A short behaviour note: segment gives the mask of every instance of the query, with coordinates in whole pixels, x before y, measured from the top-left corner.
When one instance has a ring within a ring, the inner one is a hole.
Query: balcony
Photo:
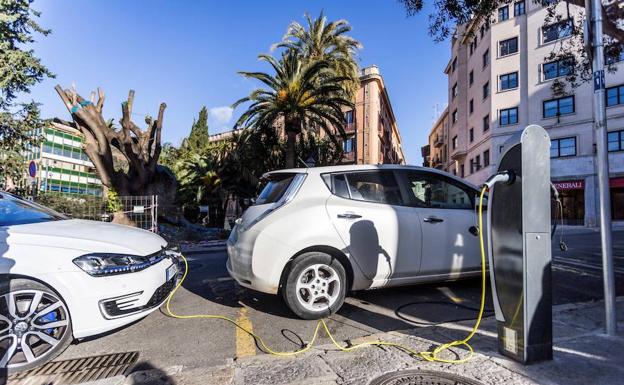
[[[461,160],[466,157],[467,153],[467,151],[465,150],[456,149],[451,155],[451,159],[456,160]]]
[[[438,169],[442,169],[443,167],[442,161],[440,157],[438,155],[431,160],[431,167]]]
[[[444,139],[443,135],[436,135],[436,136],[434,140],[434,147],[437,148],[441,147],[444,143]]]

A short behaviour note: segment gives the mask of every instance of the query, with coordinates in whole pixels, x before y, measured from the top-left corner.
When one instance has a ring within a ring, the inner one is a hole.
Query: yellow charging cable
[[[168,297],[165,303],[165,312],[168,316],[179,319],[219,319],[229,322],[254,338],[264,351],[272,355],[281,356],[291,356],[305,352],[309,350],[314,346],[321,328],[339,350],[346,352],[350,352],[357,349],[368,346],[382,346],[395,347],[411,354],[422,358],[427,361],[431,361],[447,363],[462,363],[467,361],[472,358],[474,350],[467,342],[476,334],[483,316],[485,304],[486,284],[485,249],[482,229],[483,225],[482,212],[484,195],[488,187],[484,187],[480,193],[479,206],[479,232],[481,256],[482,276],[481,302],[477,320],[472,330],[468,336],[462,340],[453,341],[439,346],[432,351],[418,352],[404,345],[392,342],[378,341],[364,342],[353,346],[347,347],[342,346],[334,337],[330,331],[325,320],[322,319],[317,322],[312,338],[304,347],[298,350],[285,352],[281,352],[273,350],[267,345],[261,337],[237,323],[234,319],[219,315],[200,314],[192,315],[179,315],[172,312],[170,308],[170,303],[175,294],[187,277],[188,269],[188,262],[182,254],[182,258],[185,268],[183,276]],[[441,352],[455,346],[465,346],[469,351],[469,355],[462,359],[443,359],[438,356]]]

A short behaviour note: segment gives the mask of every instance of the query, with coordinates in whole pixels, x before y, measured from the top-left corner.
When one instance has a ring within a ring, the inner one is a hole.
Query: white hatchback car
[[[167,247],[167,242],[158,235],[136,228],[101,222],[69,219],[49,209],[4,192],[0,192],[0,368],[8,368],[9,373],[30,369],[50,360],[62,352],[73,340],[96,335],[121,327],[145,316],[159,307],[177,283],[180,253]]]
[[[241,285],[264,293],[281,294],[290,309],[302,319],[316,319],[329,315],[340,308],[348,291],[475,277],[480,275],[480,257],[475,205],[478,194],[477,188],[450,174],[429,168],[391,165],[361,165],[324,167],[275,171],[264,175],[267,183],[254,204],[239,219],[228,240],[228,272]]]

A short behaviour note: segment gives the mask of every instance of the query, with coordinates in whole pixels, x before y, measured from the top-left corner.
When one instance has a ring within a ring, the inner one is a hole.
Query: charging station
[[[551,258],[550,137],[541,126],[530,125],[510,138],[503,147],[498,167],[498,173],[490,179],[490,190],[488,200],[488,236],[490,277],[498,334],[498,347],[500,353],[524,364],[552,359],[552,313]],[[495,177],[501,177],[499,182]]]

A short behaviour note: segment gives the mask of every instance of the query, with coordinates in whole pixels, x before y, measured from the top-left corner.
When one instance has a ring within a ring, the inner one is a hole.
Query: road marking
[[[216,278],[208,278],[201,281],[202,284],[218,282],[224,282],[231,281],[234,279],[230,277],[218,277]]]
[[[593,269],[602,271],[602,265],[597,263],[589,262],[572,258],[557,257],[557,256],[553,258],[556,262],[569,265],[583,267],[590,269]],[[624,269],[619,268],[614,266],[614,272],[621,274],[624,274]]]
[[[461,298],[455,295],[455,294],[450,288],[446,287],[439,287],[438,290],[442,292],[446,297],[450,299],[453,303],[458,304],[463,302],[464,300]]]
[[[245,357],[252,356],[256,355],[256,347],[254,338],[249,334],[240,328],[243,328],[249,332],[253,332],[253,328],[251,320],[248,317],[248,307],[241,307],[237,318],[237,322],[240,327],[236,327],[236,357]]]

